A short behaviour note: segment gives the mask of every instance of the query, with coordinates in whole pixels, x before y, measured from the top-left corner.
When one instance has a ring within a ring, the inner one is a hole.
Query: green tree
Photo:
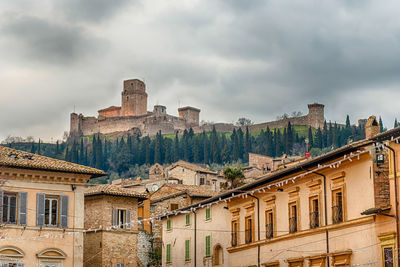
[[[229,167],[229,166],[225,168],[223,172],[224,177],[230,185],[230,188],[235,188],[243,184],[244,178],[243,170],[241,168],[235,167]]]

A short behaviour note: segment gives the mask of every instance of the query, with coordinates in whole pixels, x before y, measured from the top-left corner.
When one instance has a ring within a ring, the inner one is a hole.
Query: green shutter
[[[211,218],[211,208],[209,207],[207,208],[206,209],[206,220],[210,220]]]
[[[211,241],[210,236],[206,236],[206,257],[210,257],[211,255]]]
[[[186,225],[190,225],[190,214],[186,214]]]
[[[185,240],[185,261],[189,261],[190,259],[190,240]]]
[[[171,221],[169,218],[167,221],[167,230],[171,230]]]
[[[166,262],[169,263],[171,262],[171,244],[167,244],[166,251]]]

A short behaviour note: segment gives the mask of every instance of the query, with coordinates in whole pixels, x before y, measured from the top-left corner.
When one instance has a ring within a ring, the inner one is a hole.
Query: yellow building
[[[25,266],[56,267],[83,266],[83,238],[84,216],[84,186],[90,178],[106,175],[103,171],[71,163],[0,146],[0,178],[2,183],[0,193],[0,217],[2,221],[0,233],[0,266],[21,267]]]
[[[394,266],[397,262],[397,245],[398,239],[396,201],[398,194],[395,183],[394,160],[400,165],[400,161],[396,155],[400,155],[400,145],[396,144],[400,135],[400,127],[377,135],[380,127],[373,116],[366,126],[367,139],[350,144],[320,156],[264,176],[258,180],[170,214],[163,218],[163,266],[291,266]],[[194,222],[185,230],[185,218],[188,214]],[[204,213],[212,216],[208,224],[202,219]]]

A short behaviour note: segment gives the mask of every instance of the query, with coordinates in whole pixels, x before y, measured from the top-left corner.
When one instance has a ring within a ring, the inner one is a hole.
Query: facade
[[[138,201],[145,200],[144,196],[128,189],[125,189],[115,185],[107,185],[92,186],[85,191],[85,227],[86,231],[84,239],[84,266],[93,266],[134,267],[139,266],[138,251]]]
[[[184,107],[179,109],[179,117],[173,116],[166,113],[166,107],[159,105],[154,106],[152,113],[147,110],[147,96],[145,83],[137,79],[132,79],[123,81],[123,86],[121,106],[112,106],[98,111],[98,117],[87,117],[81,114],[71,113],[70,118],[70,137],[79,137],[99,133],[103,134],[124,133],[130,132],[135,134],[150,135],[154,135],[161,130],[163,134],[168,134],[173,133],[194,127],[199,126],[199,116],[200,110],[192,107]]]
[[[42,267],[83,266],[84,195],[84,186],[90,178],[105,175],[102,171],[87,167],[5,147],[0,147],[0,177],[2,182],[0,193],[1,220],[2,224],[0,244],[0,266],[38,266]]]
[[[370,118],[366,125],[366,133],[367,139],[353,143],[313,159],[310,159],[266,175],[254,182],[221,194],[163,217],[163,241],[167,248],[163,250],[163,266],[195,266],[193,261],[184,261],[182,244],[186,244],[189,237],[181,225],[186,212],[200,214],[206,212],[206,209],[217,210],[218,217],[212,216],[216,227],[196,228],[189,232],[193,235],[203,233],[207,236],[202,244],[200,238],[190,260],[196,258],[197,266],[213,266],[213,259],[219,254],[212,249],[215,245],[229,241],[224,259],[229,266],[386,266],[397,266],[398,236],[399,232],[396,228],[398,213],[396,206],[398,192],[397,183],[399,160],[400,145],[396,143],[400,137],[400,128],[395,129],[379,134],[379,126],[375,118]],[[197,260],[205,257],[210,260],[211,264]],[[200,251],[203,244],[208,252]],[[189,248],[195,246],[191,238]]]
[[[168,180],[172,179],[176,179],[179,183],[187,185],[193,185],[200,186],[217,191],[219,191],[222,189],[221,185],[225,183],[225,179],[217,174],[217,173],[212,171],[195,164],[180,160],[172,164],[167,168],[167,174]]]

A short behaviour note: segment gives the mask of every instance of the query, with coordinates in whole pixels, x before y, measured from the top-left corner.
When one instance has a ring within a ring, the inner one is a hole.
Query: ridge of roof
[[[109,184],[103,184],[101,185],[93,186],[86,189],[84,194],[85,196],[106,195],[116,196],[131,197],[141,199],[146,199],[146,195],[137,192],[132,190],[115,185]]]
[[[16,168],[35,169],[40,170],[62,172],[84,174],[89,174],[93,177],[100,177],[106,175],[104,171],[90,167],[77,164],[57,159],[35,154],[11,148],[3,146],[0,146],[0,166],[3,166]]]

